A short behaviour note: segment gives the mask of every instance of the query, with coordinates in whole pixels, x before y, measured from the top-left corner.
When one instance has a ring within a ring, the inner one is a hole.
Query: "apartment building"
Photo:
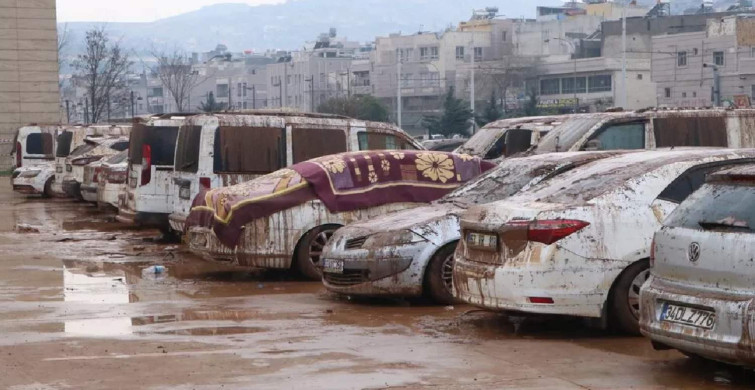
[[[755,14],[742,14],[709,18],[703,31],[675,34],[660,35],[653,38],[652,76],[657,86],[658,106],[669,107],[703,107],[714,106],[718,99],[723,106],[749,107],[755,95]],[[714,79],[717,75],[720,81],[720,88],[716,91]]]
[[[0,170],[9,169],[11,162],[10,155],[13,137],[18,127],[30,123],[58,123],[61,113],[59,101],[56,17],[56,7],[55,0],[5,0],[0,2]]]

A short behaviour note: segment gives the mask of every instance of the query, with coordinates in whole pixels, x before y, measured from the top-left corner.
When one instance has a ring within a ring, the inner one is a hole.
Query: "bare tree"
[[[131,63],[128,56],[118,42],[111,44],[107,32],[101,27],[87,31],[85,41],[85,54],[79,54],[73,64],[77,74],[83,81],[89,103],[89,121],[96,124],[112,108],[111,103],[117,102],[117,97],[122,95],[126,87],[126,75]]]
[[[506,110],[510,98],[514,95],[524,94],[526,92],[524,86],[525,81],[532,78],[538,71],[538,63],[537,59],[531,58],[524,58],[507,55],[500,60],[493,63],[485,63],[478,65],[478,70],[484,82],[489,83],[496,91],[501,100],[502,105]]]
[[[164,88],[168,90],[176,103],[176,108],[178,112],[183,112],[194,88],[201,83],[199,72],[194,69],[188,56],[180,50],[176,50],[169,52],[152,50],[152,55],[155,59],[157,64],[154,66],[153,71],[159,78]]]
[[[68,24],[64,24],[59,26],[57,30],[57,38],[58,60],[59,64],[62,64],[66,52],[71,40],[71,34],[68,27]]]

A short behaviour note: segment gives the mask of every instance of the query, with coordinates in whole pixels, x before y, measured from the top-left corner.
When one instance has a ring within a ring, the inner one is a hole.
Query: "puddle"
[[[266,331],[268,329],[256,327],[228,326],[230,327],[208,327],[190,328],[170,330],[166,331],[149,332],[139,333],[142,334],[147,334],[147,333],[163,335],[179,335],[202,336],[229,335],[248,334],[262,332]]]

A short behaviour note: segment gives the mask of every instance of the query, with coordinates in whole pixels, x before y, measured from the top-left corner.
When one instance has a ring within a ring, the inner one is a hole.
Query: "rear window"
[[[246,127],[220,127],[215,133],[214,156],[214,173],[238,173],[265,174],[273,172],[286,166],[286,143],[284,129],[278,128]]]
[[[295,127],[292,130],[293,163],[299,163],[314,158],[348,151],[347,146],[346,133],[344,129],[306,128],[299,128]]]
[[[113,143],[110,147],[110,149],[120,152],[128,150],[129,146],[129,141],[120,141]]]
[[[80,156],[87,153],[97,147],[97,144],[90,143],[86,143],[84,144],[79,146],[74,149],[70,154],[71,158],[72,157]]]
[[[200,146],[202,126],[182,126],[179,132],[176,150],[175,170],[194,173],[198,172]]]
[[[44,155],[53,153],[53,138],[51,134],[47,133],[32,133],[27,136],[26,141],[26,154]]]
[[[392,134],[381,133],[368,131],[358,133],[359,149],[362,150],[416,150],[416,147],[407,140]]]
[[[692,229],[740,232],[752,232],[755,224],[755,187],[720,183],[710,183],[704,185],[677,208],[668,218],[665,222],[666,226],[680,227]]]
[[[106,163],[114,165],[119,164],[125,161],[128,156],[128,150],[125,150],[111,157],[106,160]]]
[[[67,131],[63,131],[58,137],[57,144],[56,157],[66,157],[70,154],[73,137],[73,132]]]
[[[132,130],[129,147],[129,160],[135,163],[140,163],[142,159],[142,149],[144,145],[149,145],[151,150],[151,160],[152,165],[174,165],[175,148],[178,131],[178,127],[156,126],[152,126],[136,125]]]
[[[690,146],[727,147],[728,143],[725,118],[723,117],[675,117],[671,118],[658,118],[654,119],[654,133],[657,147]]]
[[[600,130],[590,138],[590,140],[583,146],[581,150],[636,150],[645,148],[645,122],[635,122],[633,123],[628,123],[609,125]]]

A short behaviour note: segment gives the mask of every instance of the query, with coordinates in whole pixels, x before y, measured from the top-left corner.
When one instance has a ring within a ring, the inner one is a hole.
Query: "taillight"
[[[152,162],[151,149],[150,145],[142,145],[142,165],[141,182],[141,186],[144,186],[150,183],[151,179],[151,166]]]
[[[94,169],[94,173],[92,178],[92,182],[94,183],[98,183],[99,182],[99,178],[102,173],[103,168],[102,167],[98,167]]]
[[[507,225],[512,226],[527,227],[527,240],[541,243],[549,245],[578,231],[589,225],[589,223],[581,220],[557,219],[552,220],[515,221],[510,221]]]
[[[17,142],[16,145],[16,167],[18,168],[22,167],[22,146],[20,142]]]
[[[651,242],[650,250],[649,263],[649,267],[652,268],[654,267],[655,257],[655,237],[654,237]]]
[[[122,170],[118,170],[116,171],[110,170],[107,175],[107,182],[115,184],[121,184],[126,182],[127,176],[127,172]]]
[[[211,179],[208,177],[201,177],[200,176],[199,181],[200,188],[210,189],[211,187]]]

